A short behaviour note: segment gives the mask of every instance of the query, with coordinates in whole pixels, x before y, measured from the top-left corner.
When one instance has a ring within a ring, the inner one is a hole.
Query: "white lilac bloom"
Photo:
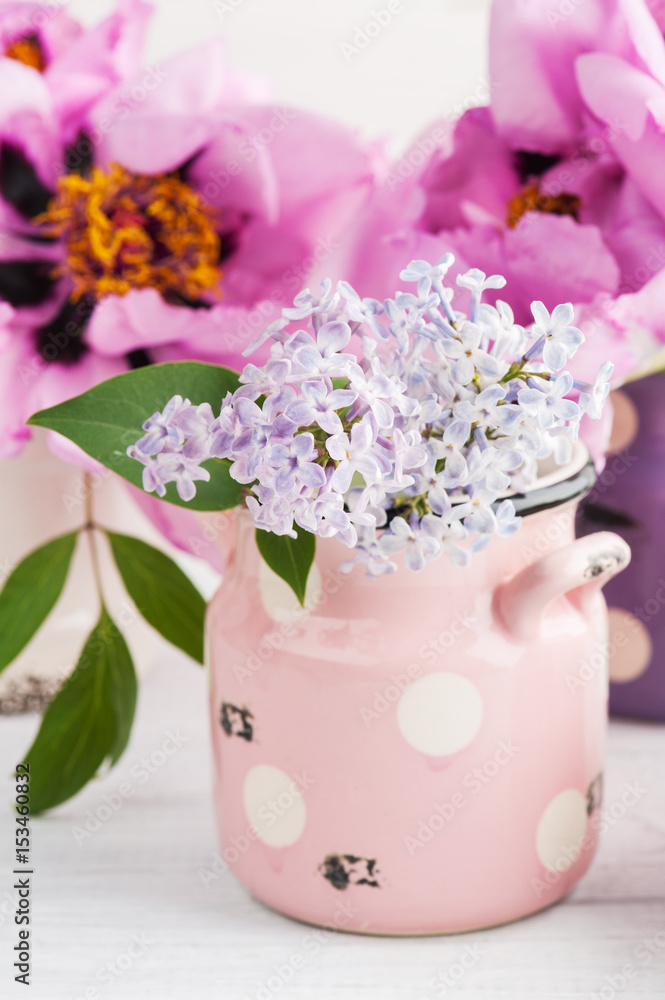
[[[147,456],[155,455],[165,449],[176,449],[185,442],[185,435],[178,425],[178,417],[191,405],[189,400],[176,394],[167,404],[162,412],[157,412],[145,421],[142,427],[146,434],[135,443],[135,449],[141,454]]]
[[[186,459],[202,460],[210,457],[213,436],[216,431],[216,418],[210,403],[206,402],[196,406],[183,407],[178,417],[178,427],[181,434],[187,439],[182,448],[182,453]]]
[[[567,423],[576,423],[580,416],[580,409],[578,404],[566,397],[573,387],[573,377],[568,373],[563,373],[548,380],[538,376],[531,377],[528,381],[529,388],[525,388],[518,393],[518,404],[527,414],[536,417],[540,429],[548,429],[554,427],[560,419]]]
[[[378,484],[382,478],[390,473],[390,466],[382,452],[373,448],[376,438],[370,420],[364,419],[352,426],[349,435],[342,433],[331,436],[326,443],[328,454],[337,463],[332,478],[332,485],[339,492],[343,494],[349,490],[355,473],[360,474],[367,485]]]
[[[262,364],[248,362],[240,376],[240,388],[227,394],[219,410],[175,396],[144,422],[144,434],[127,453],[142,464],[144,488],[163,497],[170,482],[186,500],[195,495],[197,481],[210,478],[204,462],[226,460],[231,477],[245,487],[246,504],[258,528],[293,537],[304,530],[323,538],[335,536],[355,552],[343,567],[345,572],[360,564],[373,578],[397,569],[397,555],[412,571],[443,555],[461,567],[496,536],[507,537],[520,528],[509,494],[533,487],[541,460],[568,461],[583,413],[599,419],[609,388],[612,364],[603,364],[594,382],[575,381],[564,367],[583,342],[569,302],[548,311],[540,301],[532,304],[534,322],[529,328],[517,325],[508,302],[483,303],[483,291],[503,288],[504,278],[473,269],[456,280],[471,296],[470,317],[453,307],[455,291],[443,283],[454,258],[445,253],[435,265],[417,259],[401,270],[401,280],[416,283],[416,292],[400,291],[383,303],[364,297],[347,283],[324,281],[319,295],[306,289],[249,347],[270,344],[270,357]]]
[[[324,431],[332,435],[343,432],[343,426],[338,411],[350,407],[357,399],[357,392],[349,389],[335,389],[331,391],[325,381],[321,380],[305,381],[301,387],[300,396],[287,405],[284,415],[299,426],[305,426],[315,423]]]
[[[472,322],[476,321],[482,295],[486,289],[496,289],[503,288],[506,284],[506,279],[500,275],[492,275],[487,277],[484,271],[474,268],[463,275],[459,275],[457,279],[457,284],[461,287],[465,288],[471,292],[471,305],[470,314]]]
[[[313,296],[308,288],[295,295],[294,306],[283,309],[283,320],[290,321],[321,315],[334,310],[339,298],[338,292],[331,295],[332,281],[327,278],[322,281],[321,288],[321,295]]]
[[[367,376],[364,372],[359,375],[351,375],[351,385],[361,402],[367,405],[372,412],[379,428],[387,429],[393,426],[395,411],[405,416],[412,416],[420,409],[417,400],[405,395],[406,384],[397,377],[388,375],[380,358],[374,357],[371,364],[371,375]]]
[[[443,285],[443,279],[454,262],[454,256],[450,253],[445,253],[434,266],[423,260],[412,261],[400,274],[401,279],[407,281],[416,281],[418,296],[422,297],[428,295],[432,288],[439,297],[441,306],[449,320],[454,320],[454,314],[450,305],[451,297]]]
[[[169,453],[161,452],[154,458],[145,456],[130,446],[127,455],[140,461],[144,466],[142,477],[143,487],[146,492],[156,492],[158,496],[163,497],[166,492],[166,486],[171,482],[176,483],[177,492],[181,499],[186,501],[193,499],[196,493],[195,481],[207,481],[211,478],[209,471],[201,467],[197,459],[188,459],[179,453]]]
[[[466,566],[470,559],[469,551],[463,547],[463,542],[468,538],[468,531],[460,521],[450,521],[434,514],[425,514],[421,521],[421,530],[426,533],[435,537],[441,545],[442,552],[455,564],[461,566]]]
[[[279,498],[289,495],[300,495],[302,488],[318,489],[326,485],[325,470],[315,462],[318,456],[313,435],[308,433],[296,435],[288,444],[273,444],[268,455],[267,464],[275,470],[274,491]]]
[[[600,419],[604,405],[610,390],[610,381],[614,368],[613,363],[608,361],[602,365],[593,384],[586,382],[576,381],[573,386],[580,391],[579,404],[581,411],[587,413],[591,419]]]
[[[571,303],[558,304],[550,314],[541,301],[534,301],[531,307],[535,322],[533,331],[538,337],[534,345],[525,355],[529,360],[540,351],[544,362],[552,371],[560,371],[585,339],[580,330],[570,325],[574,317],[574,311]]]
[[[352,335],[350,327],[347,323],[334,320],[323,324],[316,332],[316,343],[298,346],[292,356],[293,363],[292,377],[297,380],[309,379],[313,377],[326,376],[333,378],[347,377],[351,371],[357,368],[355,355],[340,353],[342,349],[348,345]]]
[[[411,515],[408,522],[402,517],[394,517],[388,528],[383,534],[377,547],[383,556],[390,557],[404,550],[404,561],[406,566],[413,571],[421,570],[427,562],[436,558],[441,554],[442,546],[438,538],[427,530],[427,522],[423,528],[417,514],[414,510]]]
[[[466,322],[458,335],[442,342],[442,351],[453,361],[452,374],[454,380],[463,386],[468,386],[478,375],[494,379],[505,372],[506,366],[498,359],[489,354],[484,348],[484,331],[476,323]]]
[[[384,308],[381,302],[375,299],[369,298],[362,299],[351,285],[344,281],[339,281],[337,288],[339,293],[346,301],[346,314],[351,321],[358,323],[366,323],[377,338],[384,341],[388,339],[387,332],[377,318],[383,313]]]
[[[507,353],[514,357],[523,354],[527,344],[528,338],[527,331],[521,326],[515,323],[513,311],[507,303],[501,300],[497,300],[494,307],[481,303],[478,311],[481,323],[490,327],[492,344],[491,352],[496,358],[501,358]]]

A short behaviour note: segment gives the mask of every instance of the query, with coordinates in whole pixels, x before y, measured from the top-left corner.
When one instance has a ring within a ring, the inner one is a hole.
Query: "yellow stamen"
[[[33,220],[48,234],[63,239],[66,250],[66,265],[59,273],[69,273],[74,283],[74,301],[88,294],[100,299],[110,294],[122,296],[134,289],[153,287],[164,296],[196,300],[218,284],[221,272],[219,267],[220,241],[215,228],[215,214],[196,192],[176,176],[166,174],[153,176],[133,174],[117,164],[111,164],[107,171],[95,167],[87,178],[73,173],[59,178],[54,196],[46,213]]]
[[[581,205],[580,197],[571,193],[563,192],[557,196],[552,196],[541,192],[537,184],[531,183],[526,186],[508,202],[507,226],[514,229],[524,214],[530,211],[553,214],[561,216],[572,216],[577,222]]]
[[[14,41],[5,51],[5,56],[15,60],[35,69],[40,73],[44,71],[46,67],[46,62],[43,50],[38,37],[35,35],[28,35]]]

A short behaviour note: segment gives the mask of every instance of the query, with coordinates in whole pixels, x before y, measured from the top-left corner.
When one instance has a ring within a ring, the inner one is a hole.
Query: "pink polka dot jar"
[[[403,935],[455,932],[503,923],[544,908],[568,893],[592,862],[599,828],[608,682],[604,667],[579,680],[579,668],[607,646],[607,610],[600,588],[630,560],[628,545],[614,534],[603,532],[574,540],[576,503],[594,479],[585,454],[573,467],[540,480],[532,493],[514,499],[524,525],[512,538],[497,538],[464,569],[442,558],[415,574],[405,569],[370,581],[358,567],[348,576],[338,570],[349,551],[335,539],[319,540],[303,611],[287,586],[261,561],[249,516],[238,514],[235,552],[222,585],[209,609],[208,632],[217,806],[224,862],[259,901],[302,921],[358,932]]]

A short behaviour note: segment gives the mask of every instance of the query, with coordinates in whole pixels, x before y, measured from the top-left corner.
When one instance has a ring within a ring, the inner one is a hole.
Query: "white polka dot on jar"
[[[291,587],[276,574],[262,559],[259,569],[259,587],[262,604],[266,612],[273,621],[287,623],[296,621],[307,615],[319,602],[322,592],[322,581],[320,572],[315,563],[311,567],[307,583],[305,597],[305,607],[301,606]]]
[[[554,797],[542,813],[536,833],[536,851],[539,859],[545,868],[553,872],[564,872],[576,861],[582,848],[582,843],[587,827],[587,804],[585,796],[576,789],[566,789]]]
[[[397,717],[398,726],[402,736],[411,747],[429,756],[440,757],[456,753],[471,744],[480,729],[483,715],[482,699],[476,687],[465,677],[451,672],[436,672],[419,679],[406,688],[398,704]]]
[[[279,848],[290,846],[300,838],[306,823],[307,813],[301,789],[295,779],[280,769],[271,765],[264,764],[256,766],[249,771],[244,782],[243,799],[246,816],[261,841],[270,847]]]
[[[614,607],[609,609],[609,633],[610,637],[609,674],[611,682],[624,683],[634,680],[645,672],[651,662],[653,654],[653,647],[651,638],[647,628],[638,618],[623,609]]]

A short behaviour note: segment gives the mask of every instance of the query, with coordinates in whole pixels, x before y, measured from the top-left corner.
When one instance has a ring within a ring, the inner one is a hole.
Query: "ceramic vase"
[[[598,840],[608,688],[604,658],[590,676],[585,666],[607,647],[607,611],[600,588],[630,560],[628,545],[607,531],[575,541],[575,507],[595,476],[585,456],[575,467],[540,481],[536,490],[514,500],[524,517],[521,530],[509,539],[496,538],[463,569],[442,558],[415,574],[405,568],[371,581],[358,566],[347,576],[339,568],[350,552],[335,539],[319,540],[304,607],[260,558],[249,516],[238,514],[235,549],[221,587],[210,605],[207,624],[216,801],[221,837],[220,865],[231,870],[255,897],[283,913],[313,924],[365,933],[407,935],[453,932],[499,924],[539,910],[565,895],[588,868]]]

